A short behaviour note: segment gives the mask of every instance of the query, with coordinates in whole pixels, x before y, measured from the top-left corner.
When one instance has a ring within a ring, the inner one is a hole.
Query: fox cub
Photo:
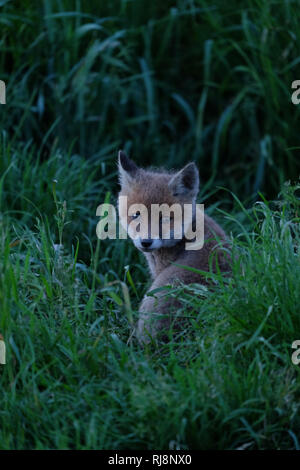
[[[152,208],[163,204],[169,207],[175,204],[184,211],[188,205],[192,208],[188,219],[189,225],[194,225],[196,213],[196,199],[199,188],[199,177],[197,167],[193,162],[188,164],[178,172],[162,170],[143,169],[139,167],[120,150],[118,160],[120,185],[121,189],[118,200],[120,222],[127,231],[137,248],[144,253],[149,266],[153,282],[148,292],[158,289],[158,291],[144,297],[139,308],[140,313],[136,331],[137,338],[142,343],[146,343],[157,337],[158,333],[165,332],[172,322],[172,318],[181,305],[179,300],[166,295],[166,291],[157,288],[169,285],[197,283],[206,284],[206,280],[199,273],[188,270],[177,265],[187,266],[204,271],[209,271],[213,259],[213,265],[218,267],[222,272],[230,270],[229,263],[228,248],[225,232],[213,219],[204,214],[202,228],[203,237],[202,249],[188,249],[186,236],[184,230],[176,231],[174,217],[170,210],[166,220],[169,224],[169,235],[162,237],[164,217],[159,217],[155,236],[153,236],[151,213]],[[146,212],[141,211],[141,207],[145,207]],[[136,226],[136,231],[129,227]],[[126,209],[123,203],[126,198]]]

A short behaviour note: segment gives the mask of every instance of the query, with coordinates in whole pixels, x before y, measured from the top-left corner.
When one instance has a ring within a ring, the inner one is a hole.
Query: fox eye
[[[140,211],[138,211],[130,217],[133,219],[137,219],[140,215]]]

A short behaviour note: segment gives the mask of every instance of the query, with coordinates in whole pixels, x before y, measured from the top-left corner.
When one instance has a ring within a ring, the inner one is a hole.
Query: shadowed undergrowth
[[[203,181],[227,185],[243,200],[263,191],[271,198],[275,197],[284,181],[294,178],[299,172],[299,135],[298,130],[299,108],[291,103],[291,83],[298,78],[299,48],[298,5],[295,1],[253,0],[248,2],[215,0],[171,0],[148,2],[144,0],[112,0],[108,2],[85,2],[75,0],[26,2],[1,2],[1,52],[0,65],[1,79],[7,82],[7,105],[1,108],[0,125],[18,141],[35,141],[43,158],[47,157],[53,148],[62,148],[65,154],[72,147],[75,153],[102,160],[104,147],[125,148],[141,164],[152,164],[178,167],[194,159],[200,167]]]

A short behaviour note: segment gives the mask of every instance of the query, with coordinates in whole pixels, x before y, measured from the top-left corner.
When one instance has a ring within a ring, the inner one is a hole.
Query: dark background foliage
[[[126,148],[139,163],[178,167],[190,160],[195,160],[199,166],[203,182],[224,185],[234,191],[243,199],[254,197],[260,190],[270,197],[277,196],[283,181],[297,178],[299,171],[299,150],[290,149],[299,145],[298,108],[291,103],[291,82],[296,79],[299,68],[299,34],[297,1],[284,2],[260,0],[246,2],[232,1],[183,0],[158,2],[114,0],[108,2],[65,1],[1,2],[1,78],[7,82],[7,105],[1,108],[1,126],[16,140],[25,142],[32,140],[46,159],[54,146],[88,158],[92,157],[111,162],[115,160],[118,147]]]

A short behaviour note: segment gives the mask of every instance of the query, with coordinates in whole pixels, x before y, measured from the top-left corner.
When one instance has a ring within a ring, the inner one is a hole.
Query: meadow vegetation
[[[299,9],[296,1],[252,0],[247,2],[194,0],[84,2],[79,0],[62,0],[35,2],[0,1],[1,38],[0,79],[6,81],[6,105],[0,105],[0,331],[7,345],[7,365],[0,365],[0,449],[300,449],[300,367],[291,363],[292,342],[300,338],[300,266],[299,108],[291,103],[291,84],[299,69]],[[169,343],[139,347],[133,334],[138,305],[148,286],[149,276],[143,256],[127,240],[99,241],[96,236],[96,207],[104,201],[115,203],[118,189],[116,160],[118,148],[123,148],[138,164],[179,168],[193,159],[198,164],[201,180],[199,200],[227,231],[234,256],[231,277],[207,273],[214,287],[210,290],[198,284],[171,289],[168,295],[180,295],[187,308],[178,313],[187,318],[183,332],[169,332]]]

